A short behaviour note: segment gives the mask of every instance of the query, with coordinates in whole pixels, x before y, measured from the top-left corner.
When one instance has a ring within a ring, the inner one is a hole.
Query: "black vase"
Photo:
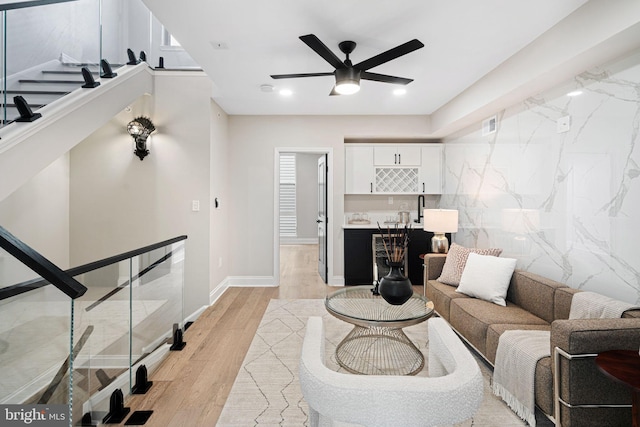
[[[401,273],[402,263],[389,263],[390,271],[387,275],[381,278],[379,284],[379,292],[384,300],[393,305],[401,305],[408,301],[413,294],[413,290],[412,285],[409,279]]]

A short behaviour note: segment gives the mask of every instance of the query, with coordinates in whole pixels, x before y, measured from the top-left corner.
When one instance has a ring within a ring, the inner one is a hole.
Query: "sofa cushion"
[[[453,286],[458,286],[461,277],[469,254],[473,252],[482,255],[487,255],[498,256],[502,253],[502,249],[496,248],[482,249],[472,248],[468,248],[452,243],[452,244],[448,253],[440,276],[437,280],[443,283]]]
[[[446,320],[448,321],[450,316],[450,301],[455,298],[471,298],[463,294],[456,292],[456,288],[442,283],[435,280],[430,280],[427,282],[426,293],[426,297],[434,303],[434,308],[437,313]]]
[[[472,298],[459,298],[451,300],[450,307],[450,324],[472,344],[479,351],[486,356],[486,346],[487,330],[490,325],[495,324],[525,324],[544,325],[549,323],[518,306],[508,302],[506,307],[498,306],[494,304],[483,300]]]
[[[464,294],[491,302],[501,306],[506,306],[505,299],[512,275],[516,265],[517,260],[512,258],[501,258],[470,253],[458,287],[456,291]]]
[[[568,288],[563,284],[532,273],[516,270],[513,275],[508,291],[506,299],[550,323],[556,319],[554,311],[555,291],[561,288]]]

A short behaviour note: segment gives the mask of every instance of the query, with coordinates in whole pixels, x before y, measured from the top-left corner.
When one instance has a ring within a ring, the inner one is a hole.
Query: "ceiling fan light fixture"
[[[338,93],[342,95],[350,95],[355,93],[360,90],[360,71],[350,67],[348,68],[341,68],[335,70],[336,83],[335,90]]]

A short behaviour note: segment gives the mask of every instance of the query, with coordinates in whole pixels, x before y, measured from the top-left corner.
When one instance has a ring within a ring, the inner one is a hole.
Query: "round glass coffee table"
[[[423,322],[433,315],[433,304],[424,297],[416,293],[403,305],[390,305],[381,296],[372,294],[372,286],[348,286],[327,296],[325,300],[325,305],[330,314],[344,321],[354,325],[354,329],[336,347],[336,358],[339,365],[348,371],[356,374],[379,375],[414,375],[421,371],[424,366],[424,356],[405,334],[402,328]]]

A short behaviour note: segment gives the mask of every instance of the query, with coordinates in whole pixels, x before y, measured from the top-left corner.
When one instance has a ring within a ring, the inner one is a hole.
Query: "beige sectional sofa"
[[[427,298],[433,301],[436,312],[451,324],[456,332],[493,366],[500,335],[507,330],[520,329],[547,330],[551,333],[550,351],[552,356],[541,359],[536,366],[535,377],[535,405],[546,414],[557,419],[555,399],[559,399],[561,425],[565,427],[614,426],[631,426],[631,408],[585,408],[578,405],[596,404],[600,405],[631,404],[631,393],[627,387],[607,377],[598,370],[593,356],[585,357],[579,355],[593,355],[603,351],[617,349],[636,350],[640,349],[640,310],[629,310],[619,319],[568,319],[573,295],[579,291],[560,283],[528,272],[516,270],[513,274],[506,298],[506,307],[482,300],[469,297],[456,291],[455,287],[437,281],[446,259],[446,254],[427,254],[424,259],[425,269],[425,293]],[[553,363],[556,356],[560,372],[558,377],[559,391],[558,396],[554,396],[554,376],[557,370]]]

